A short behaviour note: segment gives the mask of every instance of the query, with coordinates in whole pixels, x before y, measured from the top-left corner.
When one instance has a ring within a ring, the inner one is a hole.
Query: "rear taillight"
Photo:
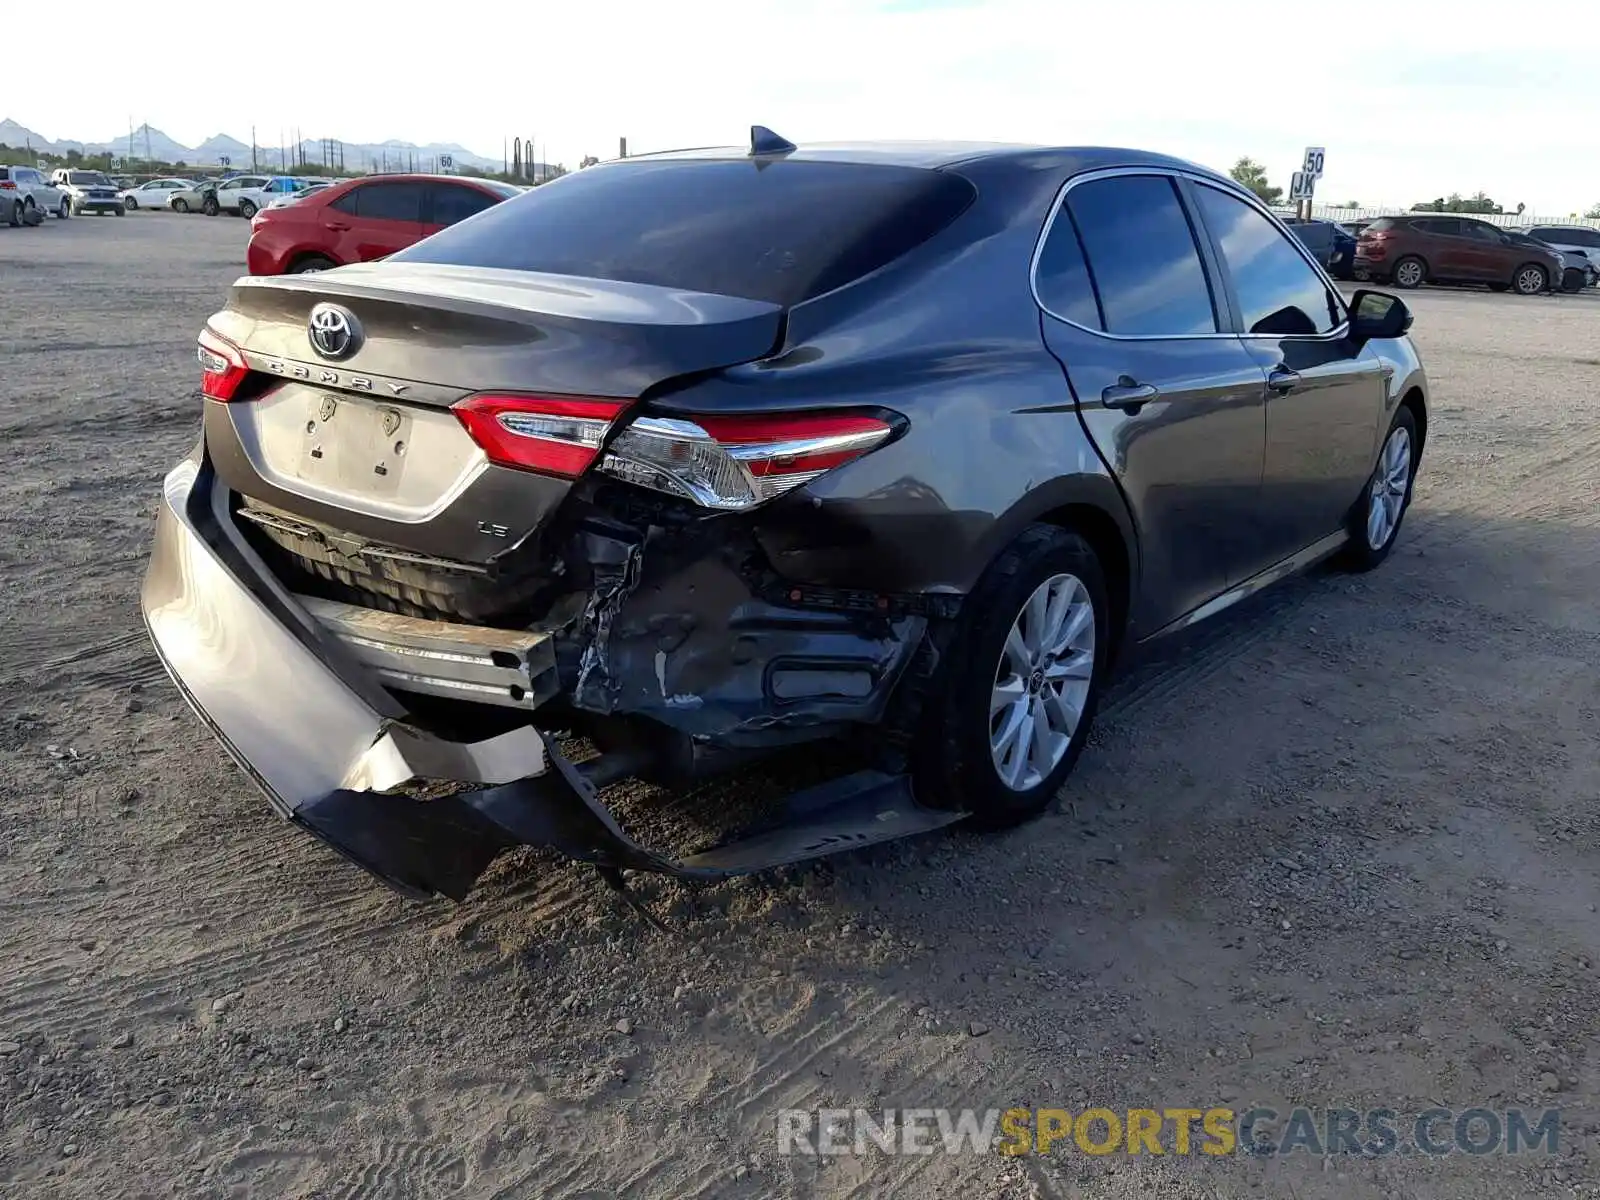
[[[804,484],[875,449],[892,435],[892,426],[876,417],[830,413],[806,413],[777,416],[697,416],[693,419],[641,417],[628,424],[609,445],[599,468],[602,472],[631,483],[688,499],[704,507],[722,510],[747,510]]]
[[[197,357],[202,370],[201,391],[207,398],[225,402],[232,400],[249,373],[249,368],[238,348],[209,329],[204,328],[198,338]]]
[[[14,181],[6,180],[0,180],[0,190],[17,190],[18,186]]]
[[[570,478],[579,476],[592,464],[613,421],[627,406],[629,401],[591,398],[476,395],[454,404],[453,411],[476,443],[495,464]]]
[[[1363,230],[1359,236],[1359,240],[1363,242],[1369,242],[1384,241],[1388,239],[1390,235],[1388,230]]]

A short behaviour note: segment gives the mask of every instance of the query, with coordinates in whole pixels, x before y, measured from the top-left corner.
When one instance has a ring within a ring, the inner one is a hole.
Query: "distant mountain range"
[[[225,157],[233,168],[252,168],[251,145],[220,132],[192,148],[145,124],[126,135],[102,141],[50,140],[9,118],[0,121],[0,144],[17,149],[31,146],[34,151],[61,156],[73,150],[88,154],[104,154],[195,166],[221,166]],[[500,171],[503,162],[470,152],[458,144],[416,144],[396,139],[374,144],[332,142],[336,155],[342,147],[342,168],[355,173],[376,169],[436,170],[438,157],[452,155],[454,167]],[[261,170],[292,168],[296,160],[295,146],[257,145],[254,161]],[[308,138],[301,143],[301,161],[322,165],[326,151],[322,141]]]

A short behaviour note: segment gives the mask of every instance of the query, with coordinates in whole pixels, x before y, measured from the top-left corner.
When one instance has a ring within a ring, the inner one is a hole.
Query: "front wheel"
[[[1537,264],[1525,264],[1517,269],[1512,280],[1512,286],[1517,293],[1524,296],[1539,294],[1547,290],[1549,286],[1549,277],[1544,267]]]
[[[202,203],[202,212],[208,216],[214,216],[218,214],[219,210],[219,206],[217,201],[214,196],[207,196]]]
[[[185,214],[189,212],[189,205],[186,200],[179,198],[172,201],[172,208],[177,212],[181,214]]]
[[[138,204],[136,198],[129,196],[124,201],[124,206],[127,210],[132,211],[138,209]]]
[[[8,224],[12,227],[20,227],[23,222],[24,207],[21,200],[17,200],[12,203],[8,216]]]
[[[320,255],[307,255],[295,261],[290,268],[290,273],[308,273],[317,272],[334,268],[337,264],[330,259]]]
[[[249,200],[241,200],[238,210],[238,215],[248,220],[253,218],[257,211],[257,206]]]
[[[59,202],[56,212],[58,219],[63,220],[69,219],[72,214],[70,200],[64,196]]]
[[[125,216],[129,208],[125,205],[118,205],[113,211],[118,217]]]
[[[1000,830],[1028,820],[1047,808],[1078,759],[1092,723],[1110,646],[1110,614],[1104,572],[1092,547],[1078,534],[1051,525],[1030,526],[989,568],[963,606],[963,624],[948,649],[939,684],[927,703],[912,766],[917,793],[941,805],[966,810],[972,825]]]
[[[1349,520],[1350,539],[1344,558],[1347,566],[1356,571],[1371,570],[1383,562],[1392,549],[1410,502],[1420,446],[1414,414],[1403,405],[1397,412],[1362,497],[1353,508]]]

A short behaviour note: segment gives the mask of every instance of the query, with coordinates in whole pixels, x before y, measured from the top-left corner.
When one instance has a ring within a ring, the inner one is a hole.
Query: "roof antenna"
[[[751,130],[751,142],[750,153],[751,157],[770,155],[787,154],[797,150],[796,145],[767,128],[759,125],[752,125]]]

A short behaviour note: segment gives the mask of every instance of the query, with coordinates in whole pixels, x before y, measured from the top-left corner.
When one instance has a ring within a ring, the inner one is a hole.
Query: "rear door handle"
[[[1160,397],[1159,389],[1152,385],[1137,383],[1127,376],[1122,376],[1116,384],[1108,386],[1102,391],[1102,403],[1108,409],[1135,409]]]
[[[1267,376],[1267,388],[1276,395],[1284,395],[1289,393],[1297,387],[1301,381],[1301,377],[1298,373],[1283,367],[1276,367]]]

